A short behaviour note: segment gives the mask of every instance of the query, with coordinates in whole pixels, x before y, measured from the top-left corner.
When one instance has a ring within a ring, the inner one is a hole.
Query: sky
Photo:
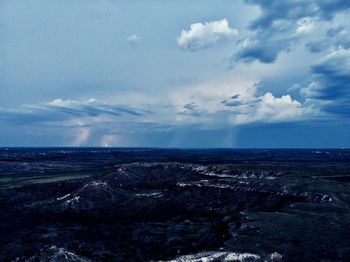
[[[298,0],[147,0],[0,0],[0,146],[7,147],[11,146],[136,147],[229,148],[348,148],[350,143],[350,0],[320,0],[316,1]]]

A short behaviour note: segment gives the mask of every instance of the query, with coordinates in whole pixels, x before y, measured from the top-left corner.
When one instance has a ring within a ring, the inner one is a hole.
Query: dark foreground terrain
[[[0,149],[0,261],[204,261],[350,261],[350,150],[171,150],[149,149]]]

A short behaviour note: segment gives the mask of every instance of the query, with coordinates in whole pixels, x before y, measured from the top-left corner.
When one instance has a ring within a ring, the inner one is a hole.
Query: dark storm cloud
[[[311,68],[311,72],[314,74],[314,82],[307,88],[302,91],[305,96],[324,101],[327,101],[324,107],[325,111],[342,115],[350,116],[350,51],[345,50],[341,50],[335,51],[327,56],[319,63],[315,65]]]
[[[260,8],[262,13],[260,17],[255,20],[251,23],[250,28],[254,30],[259,29],[269,29],[275,21],[280,20],[290,20],[295,21],[301,18],[306,17],[316,17],[321,19],[326,20],[332,19],[336,12],[342,11],[350,8],[350,1],[346,0],[331,0],[333,1],[325,0],[312,1],[290,0],[245,0],[246,3],[258,5]]]
[[[318,64],[312,67],[311,71],[317,75],[318,82],[321,83],[322,86],[318,93],[318,98],[325,99],[334,99],[339,98],[350,97],[350,61],[350,57],[349,53],[345,53],[340,55],[330,58],[325,61]]]
[[[289,40],[279,41],[280,42],[268,41],[266,38],[263,42],[261,38],[260,40],[253,44],[241,49],[236,55],[235,58],[236,61],[241,61],[247,63],[255,61],[253,60],[258,60],[263,63],[272,63],[276,60],[279,53],[284,50],[289,46]]]
[[[350,44],[349,33],[350,33],[349,28],[348,28],[344,26],[340,26],[338,27],[329,29],[326,34],[326,37],[320,40],[311,42],[306,44],[306,46],[310,52],[314,53],[318,53],[326,50],[332,48],[339,48],[339,47],[347,49],[350,48]]]
[[[327,41],[323,40],[321,41],[317,41],[311,42],[306,44],[306,48],[312,53],[319,53],[325,50],[326,50],[331,47],[330,43]]]
[[[341,26],[340,27],[328,29],[327,36],[329,40],[333,45],[334,46],[338,47],[340,46],[347,49],[350,48],[350,40],[349,36],[350,32],[350,28],[349,27]]]
[[[246,0],[245,2],[249,4],[258,5],[261,11],[261,15],[256,19],[251,22],[249,28],[253,31],[254,35],[249,38],[249,42],[242,47],[232,58],[237,61],[250,62],[257,60],[263,63],[274,63],[280,52],[289,50],[294,41],[298,40],[299,36],[295,32],[298,27],[298,22],[300,19],[311,18],[318,20],[331,20],[337,12],[343,11],[350,8],[350,1],[344,0],[336,0],[332,1],[324,0],[316,1],[284,0]],[[319,52],[331,45],[320,41],[311,43],[307,46],[311,52]],[[349,45],[347,37],[339,36],[337,42]]]

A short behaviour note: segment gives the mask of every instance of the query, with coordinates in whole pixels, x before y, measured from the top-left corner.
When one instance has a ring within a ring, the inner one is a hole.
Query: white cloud
[[[94,99],[90,99],[86,101],[82,102],[71,100],[65,100],[58,98],[59,99],[55,99],[45,104],[47,105],[61,107],[71,107],[83,104],[92,104],[96,102],[98,102]]]
[[[284,122],[300,120],[300,119],[308,117],[313,113],[313,109],[304,107],[300,102],[291,98],[290,95],[285,95],[279,98],[273,96],[271,93],[268,92],[263,95],[259,97],[257,97],[255,102],[247,105],[238,106],[238,110],[237,114],[233,116],[232,121],[235,124],[246,124],[256,122],[264,122],[268,123],[277,122]]]
[[[227,19],[220,20],[202,23],[195,23],[190,26],[190,31],[183,30],[180,35],[177,39],[177,43],[181,48],[186,49],[193,51],[197,50],[213,45],[218,42],[232,38],[238,35],[238,29],[230,28]]]
[[[134,34],[130,36],[126,39],[130,44],[135,44],[139,43],[142,39],[141,37],[135,34]]]

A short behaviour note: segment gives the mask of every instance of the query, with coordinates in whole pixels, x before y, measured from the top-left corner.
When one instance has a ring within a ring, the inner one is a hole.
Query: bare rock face
[[[92,181],[85,184],[79,189],[77,191],[73,192],[61,197],[55,199],[60,202],[62,207],[66,209],[87,209],[96,208],[104,205],[104,204],[115,200],[116,196],[116,192],[109,186],[107,182],[99,181]]]
[[[75,254],[74,253],[69,251],[64,248],[59,248],[55,246],[52,246],[41,249],[39,254],[32,257],[24,261],[27,262],[92,262],[92,261],[86,258],[84,258]]]
[[[232,252],[214,251],[209,252],[203,252],[195,254],[189,255],[181,256],[173,260],[166,261],[168,262],[225,262],[278,262],[282,261],[282,256],[276,252],[273,253],[265,257],[256,254],[246,253]]]

